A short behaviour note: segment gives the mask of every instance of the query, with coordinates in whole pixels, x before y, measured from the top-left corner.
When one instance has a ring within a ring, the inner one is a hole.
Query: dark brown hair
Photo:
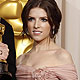
[[[27,27],[28,29],[28,25],[27,25],[29,13],[32,8],[34,8],[38,7],[44,9],[46,12],[48,17],[48,21],[51,27],[50,37],[53,38],[54,38],[54,37],[58,32],[58,31],[60,24],[62,16],[60,9],[58,7],[56,2],[54,1],[56,0],[28,0],[28,1],[24,7],[22,13],[21,18],[22,16],[23,28],[24,34],[25,32],[28,36],[27,31],[28,31]],[[53,27],[54,25],[54,29]],[[53,32],[54,30],[54,34]]]

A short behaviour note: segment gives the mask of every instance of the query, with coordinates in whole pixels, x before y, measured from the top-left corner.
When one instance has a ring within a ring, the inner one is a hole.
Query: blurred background
[[[58,4],[60,9],[61,9],[62,13],[63,16],[62,21],[59,32],[57,35],[57,44],[58,44],[64,48],[71,53],[73,59],[76,66],[77,72],[78,72],[79,80],[80,80],[80,61],[79,63],[80,57],[80,0],[56,0]],[[14,32],[15,45],[16,51],[16,58],[22,54],[28,51],[32,48],[33,40],[30,40],[24,36],[24,39],[21,33],[22,31],[22,27],[23,25],[21,19],[21,13],[23,8],[27,1],[28,0],[0,0],[0,17],[4,18],[8,23],[12,25]]]
[[[80,0],[55,0],[57,1],[60,8],[62,12],[63,17],[61,25],[61,28],[57,37],[59,38],[57,41],[59,45],[60,45],[64,48],[71,53],[73,59],[76,66],[77,71],[79,78],[79,80],[80,80],[80,60],[79,62],[80,58]]]
[[[31,49],[32,47],[33,40],[29,40],[28,37],[27,39],[25,35],[23,38],[22,33],[22,29],[23,31],[22,27],[23,25],[21,20],[21,16],[22,10],[27,1],[28,0],[0,0],[0,17],[1,17],[9,23],[12,27],[14,31],[15,46],[16,50],[16,58],[22,54],[25,53]]]

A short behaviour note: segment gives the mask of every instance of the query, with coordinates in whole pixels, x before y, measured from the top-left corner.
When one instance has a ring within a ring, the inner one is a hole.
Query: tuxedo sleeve
[[[5,29],[4,34],[2,37],[2,42],[8,45],[9,51],[9,55],[7,59],[8,67],[9,72],[11,72],[13,77],[15,76],[16,70],[16,53],[15,48],[14,37],[14,33],[12,27],[8,22],[1,18],[1,23],[5,25]],[[14,80],[15,80],[15,79],[14,78]]]

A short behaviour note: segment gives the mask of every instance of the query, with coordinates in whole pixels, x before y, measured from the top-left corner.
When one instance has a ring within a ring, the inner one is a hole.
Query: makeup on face
[[[47,14],[44,9],[40,8],[39,8],[35,7],[37,8],[32,8],[30,11],[28,19],[28,31],[33,39],[35,40],[39,40],[39,41],[43,39],[48,37],[50,32],[50,26],[48,21]]]

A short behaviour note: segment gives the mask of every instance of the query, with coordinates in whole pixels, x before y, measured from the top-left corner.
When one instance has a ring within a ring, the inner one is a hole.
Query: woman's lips
[[[33,33],[35,35],[39,35],[43,32],[42,31],[34,30]]]

